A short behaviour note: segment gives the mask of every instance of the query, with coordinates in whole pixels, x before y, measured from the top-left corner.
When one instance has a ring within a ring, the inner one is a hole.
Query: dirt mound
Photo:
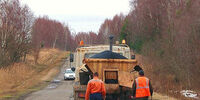
[[[118,53],[115,53],[111,51],[104,51],[102,52],[97,54],[89,58],[102,59],[127,59],[127,58],[123,56]]]

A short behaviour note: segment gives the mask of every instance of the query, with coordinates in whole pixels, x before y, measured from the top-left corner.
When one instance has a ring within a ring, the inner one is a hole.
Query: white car
[[[75,72],[74,72],[69,68],[70,69],[66,69],[64,73],[64,80],[73,79],[74,81],[75,77]]]

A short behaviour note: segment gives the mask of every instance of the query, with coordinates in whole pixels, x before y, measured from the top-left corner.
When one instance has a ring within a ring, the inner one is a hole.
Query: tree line
[[[133,0],[132,5],[132,10],[127,17],[128,22],[127,25],[127,40],[130,41],[129,44],[135,51],[141,54],[150,58],[152,62],[156,62],[155,66],[152,71],[154,76],[152,76],[155,82],[159,82],[162,86],[166,86],[167,90],[180,89],[192,89],[196,90],[200,89],[199,82],[200,84],[200,80],[196,80],[195,76],[196,77],[200,75],[200,53],[197,51],[200,51],[199,45],[200,43],[200,10],[199,5],[200,7],[200,1],[196,0]],[[170,87],[165,85],[169,82],[177,84],[176,87],[172,85]],[[164,81],[161,81],[158,79],[168,79]],[[161,88],[160,86],[156,88]]]
[[[51,19],[47,16],[39,17],[35,17],[34,14],[27,5],[22,5],[20,1],[21,0],[4,0],[0,1],[0,67],[5,67],[9,65],[10,64],[17,62],[25,61],[26,57],[26,55],[30,53],[34,54],[35,62],[36,64],[38,58],[40,49],[43,48],[56,48],[61,50],[74,51],[79,44],[79,43],[82,39],[87,44],[92,44],[96,43],[97,35],[96,33],[92,32],[86,32],[72,33],[68,26],[56,20]]]
[[[200,89],[199,85],[200,81],[195,79],[200,75],[200,52],[200,14],[200,1],[196,0],[131,0],[130,5],[131,5],[131,9],[128,15],[124,16],[118,15],[109,20],[105,20],[100,29],[98,35],[100,37],[105,37],[111,33],[115,35],[117,40],[121,41],[122,39],[126,40],[128,45],[134,50],[134,52],[142,55],[147,58],[152,62],[153,66],[152,70],[147,70],[148,75],[153,79],[153,82],[158,84],[155,88],[165,91],[173,90],[178,89],[192,89],[196,90]],[[104,38],[100,38],[102,39],[101,43],[105,43]]]
[[[26,55],[31,47],[30,48],[31,40],[31,30],[33,22],[33,14],[28,7],[29,6],[21,6],[20,2],[16,0],[11,0],[7,1],[0,1],[0,64],[1,66],[10,64],[11,63],[20,61],[20,59]]]

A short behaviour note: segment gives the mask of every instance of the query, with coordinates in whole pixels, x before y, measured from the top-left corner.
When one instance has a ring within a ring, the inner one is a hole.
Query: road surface
[[[66,68],[69,68],[69,65],[68,60],[67,60],[62,67],[60,72],[56,78],[46,87],[43,89],[36,92],[30,94],[25,97],[24,100],[74,100],[73,97],[73,86],[72,86],[74,81],[73,80],[69,80],[65,81],[63,78],[63,73]]]

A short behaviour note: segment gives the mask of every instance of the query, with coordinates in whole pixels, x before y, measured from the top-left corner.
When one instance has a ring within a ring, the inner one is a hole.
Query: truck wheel
[[[126,94],[126,100],[132,100],[130,97],[132,94],[129,90]]]
[[[113,95],[106,95],[106,100],[114,100],[112,96]]]

